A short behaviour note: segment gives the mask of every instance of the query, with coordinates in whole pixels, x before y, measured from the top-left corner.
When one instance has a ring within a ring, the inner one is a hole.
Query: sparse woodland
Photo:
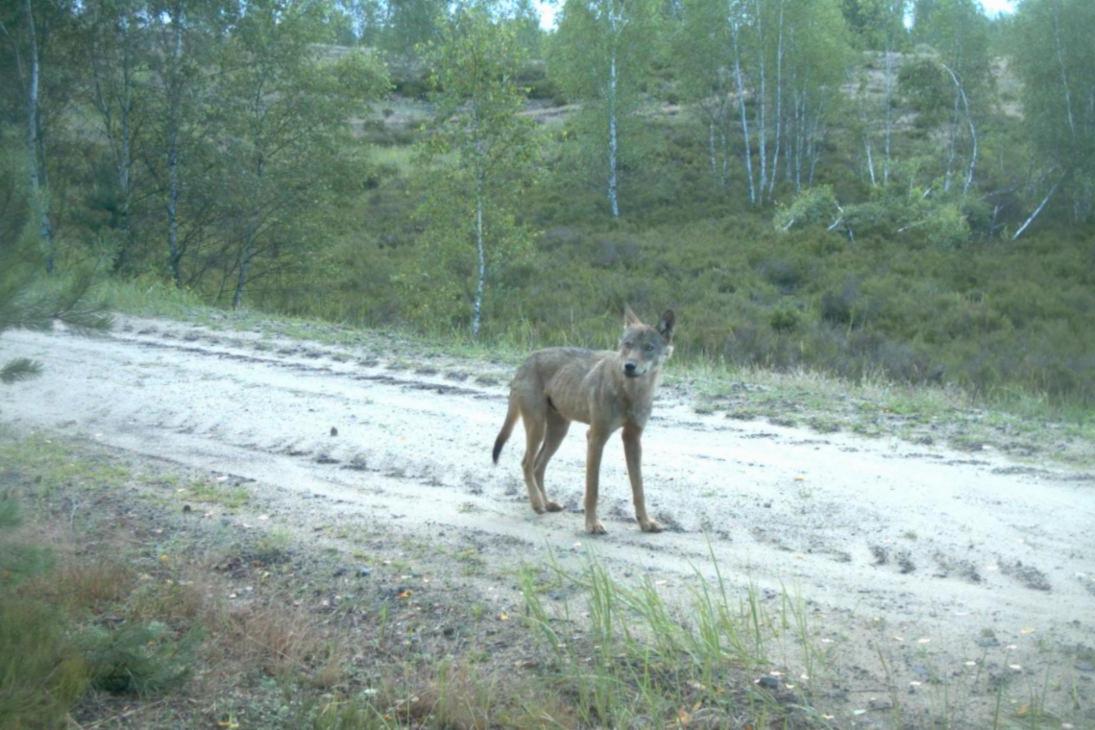
[[[8,0],[0,10],[0,165],[0,248],[13,292],[25,282],[96,276],[146,287],[184,288],[213,303],[519,345],[611,342],[624,303],[646,313],[671,305],[680,312],[680,355],[729,363],[952,384],[989,396],[1017,388],[1080,405],[1095,399],[1095,70],[1095,5],[1085,0],[1023,0],[1015,14],[989,19],[974,0],[634,0],[569,0],[558,7],[554,31],[544,32],[529,2],[448,4],[431,0],[262,1]]]

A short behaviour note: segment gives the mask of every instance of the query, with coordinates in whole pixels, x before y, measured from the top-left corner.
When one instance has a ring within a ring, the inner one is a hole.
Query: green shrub
[[[194,651],[200,641],[200,632],[192,630],[177,638],[165,624],[154,621],[127,623],[114,630],[98,627],[91,628],[82,639],[83,651],[87,661],[92,684],[95,688],[118,694],[148,694],[167,690],[184,682],[190,675]]]
[[[839,209],[836,197],[831,186],[823,185],[806,189],[797,195],[788,206],[778,208],[773,220],[774,226],[781,231],[787,231],[796,227],[806,227],[818,225],[828,225],[838,217]]]

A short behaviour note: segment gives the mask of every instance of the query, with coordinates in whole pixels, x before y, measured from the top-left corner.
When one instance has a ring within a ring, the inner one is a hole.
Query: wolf
[[[526,451],[521,463],[531,506],[536,513],[560,511],[562,505],[547,498],[543,483],[546,468],[574,420],[588,425],[585,498],[585,529],[594,535],[607,532],[597,515],[600,464],[604,447],[611,434],[621,429],[637,524],[644,532],[661,532],[661,526],[646,513],[641,470],[641,435],[649,417],[662,366],[672,354],[675,314],[667,309],[656,326],[644,325],[629,307],[625,307],[623,332],[616,351],[596,351],[574,348],[549,348],[532,353],[518,369],[511,383],[507,415],[491,452],[495,465],[518,417],[522,418],[526,434]]]

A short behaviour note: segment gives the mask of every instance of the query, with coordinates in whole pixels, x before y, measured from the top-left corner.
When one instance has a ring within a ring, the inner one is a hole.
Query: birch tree
[[[220,288],[231,291],[232,306],[240,307],[259,259],[289,264],[301,247],[314,241],[313,225],[323,218],[333,184],[337,186],[355,147],[350,138],[348,120],[353,112],[364,113],[364,103],[388,88],[386,76],[376,60],[359,50],[334,61],[322,57],[314,43],[325,39],[322,4],[309,2],[286,4],[269,0],[252,0],[247,6],[221,56],[215,108],[221,141],[219,179],[211,180],[222,197],[231,255]]]
[[[873,63],[864,64],[859,73],[859,89],[856,101],[860,117],[860,128],[867,176],[872,187],[889,183],[893,160],[894,110],[898,78],[898,53],[906,48],[909,35],[903,23],[910,6],[910,0],[852,0],[844,3],[844,11],[851,30],[866,53],[876,57],[881,72],[880,91],[872,77],[877,73]],[[879,159],[876,166],[876,154]]]
[[[103,135],[110,150],[115,175],[116,223],[119,240],[113,242],[114,252],[113,268],[116,272],[127,268],[134,240],[131,218],[135,186],[134,179],[134,146],[137,135],[140,90],[137,82],[149,55],[143,46],[145,34],[143,25],[147,15],[137,0],[94,0],[85,6],[82,17],[85,27],[83,35],[87,42],[89,77],[88,97],[97,114]]]
[[[29,200],[39,239],[45,250],[45,267],[48,273],[54,272],[56,255],[46,159],[45,125],[43,119],[43,83],[51,17],[62,16],[50,3],[39,3],[37,8],[30,0],[20,0],[17,4],[13,3],[0,19],[0,31],[14,60],[22,106],[22,122]]]
[[[851,61],[851,49],[844,19],[836,2],[823,0],[787,0],[787,6],[781,53],[784,79],[781,93],[786,99],[782,105],[780,130],[786,161],[783,166],[784,179],[797,191],[813,184],[824,140],[829,132],[829,119],[842,102],[841,85],[846,79]]]
[[[417,310],[434,319],[464,321],[466,311],[472,337],[479,337],[484,317],[484,304],[493,274],[527,245],[530,233],[518,221],[517,212],[532,181],[536,152],[531,121],[518,115],[525,98],[515,78],[524,54],[513,24],[493,22],[486,7],[474,6],[462,9],[449,21],[440,41],[430,50],[430,65],[435,69],[434,84],[439,90],[432,133],[422,149],[427,197],[420,214],[427,224],[421,241],[428,252],[424,259],[433,262],[411,280]]]
[[[946,118],[942,178],[942,190],[949,193],[957,180],[963,179],[962,194],[972,185],[978,151],[976,124],[970,101],[986,96],[991,87],[988,22],[975,0],[934,0],[930,3],[918,2],[914,38],[931,44],[938,53],[943,80],[950,89],[950,110]]]
[[[625,127],[637,108],[639,87],[646,79],[655,54],[657,3],[653,0],[566,0],[549,53],[549,71],[570,98],[581,102],[595,138],[589,146],[602,172],[595,176],[603,188],[611,217],[620,218],[620,173],[627,143]]]
[[[811,183],[819,156],[828,110],[835,107],[850,59],[847,34],[838,4],[831,0],[689,0],[685,3],[683,30],[677,46],[680,66],[690,97],[696,101],[705,118],[710,166],[716,177],[724,176],[729,145],[724,141],[732,135],[740,137],[739,150],[749,204],[762,205],[773,197],[781,179],[798,190]]]
[[[205,71],[218,65],[227,37],[213,23],[214,18],[231,14],[232,4],[224,0],[155,0],[149,4],[148,71],[151,79],[145,92],[146,117],[142,127],[142,168],[149,178],[148,195],[155,200],[154,207],[160,216],[147,234],[163,242],[153,258],[164,263],[175,286],[183,286],[201,274],[198,265],[184,271],[184,261],[197,255],[203,243],[211,239],[219,196],[203,179],[220,165],[219,152],[206,143],[218,135],[217,114],[209,108],[209,100],[214,98],[216,76]]]
[[[683,93],[686,100],[694,104],[699,113],[705,137],[709,169],[714,183],[721,188],[729,189],[730,167],[733,162],[732,139],[736,135],[735,116],[738,110],[736,91],[738,78],[727,61],[727,50],[731,45],[730,25],[726,20],[722,4],[707,0],[684,0],[682,8],[682,20],[673,39],[673,52]]]
[[[1057,193],[1059,201],[1067,202],[1069,216],[1077,223],[1090,221],[1095,215],[1095,45],[1091,40],[1095,35],[1095,4],[1084,0],[1029,0],[1022,4],[1016,19],[1016,31],[1013,43],[1015,70],[1023,81],[1024,123],[1035,157],[1036,175],[1030,187],[1029,196],[1033,211],[1021,230],[1025,230]]]

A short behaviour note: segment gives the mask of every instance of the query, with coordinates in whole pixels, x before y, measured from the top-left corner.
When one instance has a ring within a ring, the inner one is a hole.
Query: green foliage
[[[1028,132],[1036,152],[1036,163],[1043,179],[1028,180],[1032,206],[1056,182],[1064,188],[1062,197],[1071,202],[1071,218],[1077,222],[1090,221],[1095,213],[1095,92],[1090,81],[1095,75],[1095,49],[1090,39],[1095,32],[1095,4],[1081,0],[1030,0],[1022,4],[1016,18],[1011,48],[1016,70],[1023,83],[1023,97]]]
[[[911,4],[910,0],[842,0],[841,9],[847,25],[857,42],[858,47],[875,50],[900,49],[906,44],[908,34],[904,26],[905,15]]]
[[[201,640],[201,632],[194,629],[179,637],[164,623],[155,622],[129,622],[115,629],[91,627],[81,639],[82,650],[86,661],[92,687],[116,694],[136,694],[145,695],[171,689],[186,681],[190,674],[194,658],[194,652]]]
[[[221,57],[217,92],[222,181],[220,205],[227,205],[236,214],[225,220],[227,249],[218,254],[230,260],[236,282],[231,302],[239,307],[254,266],[262,258],[271,258],[279,270],[309,251],[336,211],[341,196],[339,188],[358,161],[345,119],[360,111],[367,100],[387,90],[387,75],[375,58],[361,51],[352,51],[333,62],[317,57],[313,43],[323,37],[324,27],[319,5],[301,4],[284,9],[276,2],[251,3]]]
[[[62,727],[72,705],[83,695],[88,683],[88,671],[85,661],[67,634],[65,621],[56,611],[41,603],[0,591],[0,726],[13,729]]]
[[[643,125],[636,116],[643,88],[648,83],[659,40],[656,2],[645,0],[624,3],[619,0],[567,0],[562,9],[556,33],[551,38],[547,56],[549,76],[558,84],[568,99],[581,102],[580,112],[568,132],[577,144],[569,148],[571,154],[564,169],[580,168],[584,179],[577,181],[569,174],[565,184],[584,183],[607,197],[607,208],[613,217],[619,217],[621,207],[619,189],[627,186],[626,171],[630,166],[642,164],[646,151],[636,135]]]
[[[0,239],[0,333],[12,329],[29,329],[43,331],[51,329],[57,320],[78,331],[104,330],[110,328],[111,318],[104,310],[103,302],[89,292],[95,279],[95,271],[88,263],[72,267],[65,275],[45,276],[45,247],[35,229],[35,223],[24,217],[22,230],[7,230],[7,240]],[[41,364],[25,357],[6,362],[0,361],[0,383],[8,384],[33,377],[41,371]],[[20,197],[26,188],[17,181],[9,181],[9,192],[14,197]]]
[[[0,493],[0,726],[14,728],[51,727],[62,721],[72,703],[83,693],[87,680],[85,665],[78,651],[68,638],[65,621],[53,608],[18,594],[15,589],[18,584],[49,570],[53,562],[51,553],[44,548],[13,542],[3,532],[20,526],[21,519],[17,501]]]
[[[45,549],[10,541],[0,531],[0,585],[0,589],[8,591],[25,580],[48,570],[52,565],[52,555]],[[12,498],[0,493],[0,530],[11,529],[19,526],[22,521],[18,503]]]
[[[968,94],[977,95],[990,81],[989,22],[979,4],[974,0],[934,0],[918,3],[913,34],[914,41],[930,44],[939,55],[940,61],[950,67],[961,78]]]
[[[531,123],[515,115],[524,99],[512,71],[521,65],[521,48],[511,26],[494,22],[485,8],[473,6],[459,11],[449,23],[440,42],[431,51],[435,87],[440,88],[433,131],[420,149],[424,168],[420,174],[425,195],[418,218],[426,223],[418,244],[424,259],[401,277],[417,305],[414,316],[419,323],[438,322],[445,326],[469,322],[473,336],[478,335],[488,280],[493,291],[497,271],[513,263],[527,246],[529,232],[518,221],[515,213],[532,181],[537,152]]]
[[[819,225],[828,225],[837,219],[839,206],[831,186],[823,185],[809,188],[795,196],[789,206],[778,208],[773,220],[774,225],[778,230],[785,231],[795,227]]]

